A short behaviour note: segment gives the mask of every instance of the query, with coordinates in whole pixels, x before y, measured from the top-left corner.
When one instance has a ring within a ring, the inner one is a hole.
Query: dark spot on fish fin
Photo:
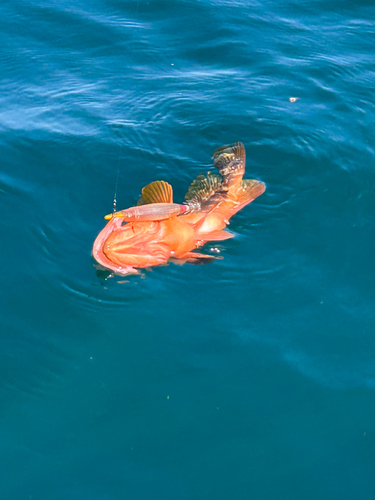
[[[192,182],[186,195],[185,196],[185,201],[189,203],[201,205],[212,197],[213,195],[222,190],[222,180],[219,175],[208,172],[207,177],[201,174]]]
[[[240,142],[237,142],[230,146],[223,146],[219,148],[214,152],[213,157],[214,166],[216,167],[223,178],[224,184],[228,182],[233,175],[243,175],[245,170],[246,156],[244,145]]]
[[[247,204],[249,203],[259,196],[265,191],[266,187],[264,183],[260,181],[256,180],[248,179],[244,179],[241,184],[236,191],[235,195],[236,197],[236,201],[241,205]]]
[[[168,183],[164,181],[155,181],[145,186],[142,190],[142,194],[138,201],[137,206],[141,205],[157,203],[173,203],[173,193],[172,186]]]

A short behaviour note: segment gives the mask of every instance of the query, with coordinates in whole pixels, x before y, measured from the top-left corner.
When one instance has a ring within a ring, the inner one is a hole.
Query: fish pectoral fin
[[[198,234],[198,238],[203,240],[206,241],[221,241],[233,238],[235,236],[234,233],[224,229],[225,230],[218,230],[210,232]]]
[[[172,186],[168,183],[164,181],[155,181],[145,186],[142,190],[142,194],[138,201],[137,206],[141,205],[159,203],[173,203],[173,191]]]

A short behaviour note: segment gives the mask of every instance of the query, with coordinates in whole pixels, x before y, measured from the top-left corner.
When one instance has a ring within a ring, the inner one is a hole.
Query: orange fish
[[[164,181],[155,181],[145,187],[136,207],[123,210],[104,217],[109,221],[97,237],[93,246],[93,256],[99,264],[121,275],[139,273],[138,269],[162,264],[171,259],[183,262],[192,262],[204,259],[213,259],[213,256],[192,251],[211,241],[217,241],[233,238],[233,234],[225,229],[231,217],[265,191],[265,184],[257,180],[243,179],[245,168],[245,149],[242,143],[236,143],[231,146],[225,146],[216,150],[213,156],[214,164],[220,175],[208,172],[207,176],[199,175],[190,186],[183,205],[174,203],[172,187]]]

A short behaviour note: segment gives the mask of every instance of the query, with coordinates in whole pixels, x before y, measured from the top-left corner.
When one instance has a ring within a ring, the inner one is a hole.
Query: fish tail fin
[[[264,183],[260,181],[251,179],[246,179],[241,182],[241,184],[236,190],[234,194],[235,199],[238,204],[238,210],[236,207],[236,212],[242,208],[264,193],[266,187]]]

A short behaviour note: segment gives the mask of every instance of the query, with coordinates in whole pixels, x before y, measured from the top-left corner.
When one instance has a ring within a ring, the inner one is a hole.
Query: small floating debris
[[[292,104],[293,103],[300,99],[301,98],[295,97],[290,97],[289,100]]]

